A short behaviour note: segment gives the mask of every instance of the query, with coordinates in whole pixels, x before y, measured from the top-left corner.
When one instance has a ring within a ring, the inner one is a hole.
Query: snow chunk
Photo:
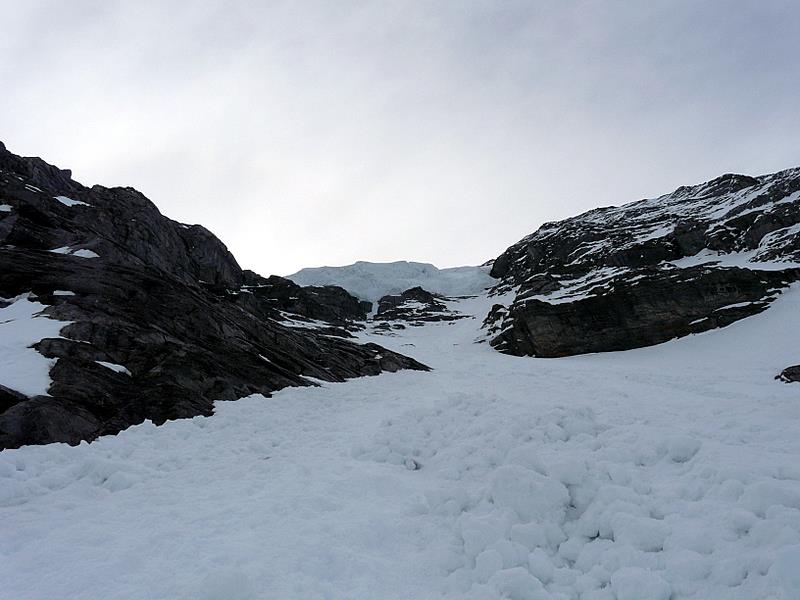
[[[800,597],[800,544],[783,548],[778,554],[775,566],[776,571],[787,598],[796,598]]]
[[[493,587],[505,598],[512,600],[546,600],[550,598],[550,594],[544,591],[541,582],[534,577],[525,569],[521,567],[516,567],[509,569],[499,571],[493,576],[490,582]]]
[[[682,436],[678,436],[668,440],[668,455],[673,462],[679,463],[683,463],[692,459],[699,450],[701,446],[701,442],[693,438]]]
[[[46,358],[30,347],[45,338],[59,337],[60,330],[69,323],[51,319],[41,315],[41,311],[46,308],[43,304],[30,300],[30,294],[23,294],[11,300],[11,304],[0,309],[0,385],[29,396],[46,395],[51,383],[49,372],[57,360]]]
[[[549,583],[553,579],[554,568],[553,564],[547,554],[541,549],[541,548],[537,548],[529,554],[528,563],[528,567],[531,573],[540,581],[545,584]]]
[[[55,196],[54,199],[65,205],[70,207],[75,206],[92,206],[89,204],[78,200],[74,200],[65,196]]]
[[[0,204],[0,212],[11,212],[13,207],[11,205],[5,204]]]
[[[497,469],[491,488],[491,497],[496,505],[510,508],[517,514],[522,521],[527,521],[563,522],[566,507],[570,499],[569,492],[561,482],[520,466],[514,465],[506,465]]]
[[[612,519],[613,536],[615,541],[623,543],[646,552],[656,552],[662,550],[667,537],[671,532],[670,527],[663,522],[655,519],[631,515],[620,511]]]
[[[638,567],[626,567],[615,572],[612,576],[611,581],[617,600],[669,600],[671,593],[671,586],[658,574]]]
[[[764,517],[772,506],[783,506],[800,510],[800,482],[793,481],[765,480],[753,484],[746,489],[741,499],[741,504],[759,516]]]
[[[54,290],[53,293],[54,296],[75,296],[74,292],[66,290]]]
[[[547,474],[551,477],[566,485],[575,485],[580,483],[587,475],[587,470],[585,461],[579,460],[572,458],[563,458],[550,463],[547,468]]]
[[[486,582],[497,572],[503,569],[504,563],[502,555],[495,549],[487,549],[479,554],[474,561],[476,562],[474,573],[476,580],[480,582]]]

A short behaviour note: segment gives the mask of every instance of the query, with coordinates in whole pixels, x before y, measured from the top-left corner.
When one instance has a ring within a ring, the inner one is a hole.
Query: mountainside
[[[548,357],[640,347],[725,325],[762,311],[791,282],[800,279],[800,167],[761,177],[726,175],[697,186],[679,188],[671,194],[618,207],[600,208],[561,222],[548,223],[504,252],[493,264],[491,275],[501,280],[494,293],[511,295],[512,301],[495,305],[486,322],[492,345],[504,353]]]
[[[37,159],[14,156],[0,143],[0,448],[56,441],[75,442],[118,431],[149,418],[158,424],[168,419],[212,414],[214,400],[231,400],[254,393],[267,394],[284,387],[314,385],[310,379],[332,381],[406,368],[424,368],[421,364],[372,344],[360,345],[343,339],[351,319],[363,319],[369,308],[340,288],[302,288],[283,278],[266,279],[242,269],[218,238],[199,225],[187,226],[163,217],[149,200],[132,188],[85,187],[71,179],[71,174]]]
[[[223,244],[207,230],[167,220],[144,196],[129,188],[84,187],[40,159],[16,157],[0,146],[0,524],[0,593],[17,600],[64,597],[115,600],[342,598],[489,600],[796,600],[800,595],[800,423],[798,340],[800,336],[800,169],[757,178],[731,176],[618,208],[599,209],[540,229],[504,252],[491,266],[441,270],[417,263],[361,264],[290,279],[242,270]]]
[[[402,261],[387,263],[375,263],[359,261],[351,265],[338,267],[307,268],[287,277],[301,285],[339,285],[358,298],[376,303],[384,296],[399,294],[411,288],[420,287],[429,292],[450,296],[476,295],[497,282],[488,275],[488,268],[471,266],[439,269],[431,264]]]

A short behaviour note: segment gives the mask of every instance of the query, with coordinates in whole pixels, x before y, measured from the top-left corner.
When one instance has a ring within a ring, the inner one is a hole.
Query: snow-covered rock
[[[558,356],[641,347],[727,325],[761,311],[791,282],[800,279],[800,167],[761,177],[726,175],[700,185],[683,187],[670,194],[617,207],[600,208],[560,222],[548,223],[510,248],[494,261],[491,274],[502,280],[496,291],[514,290],[515,299],[510,303],[492,310],[486,324],[493,345],[503,352],[520,355]]]

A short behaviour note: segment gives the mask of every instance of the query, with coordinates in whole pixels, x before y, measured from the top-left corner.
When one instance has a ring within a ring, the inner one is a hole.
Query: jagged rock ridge
[[[557,356],[640,347],[725,325],[763,310],[780,290],[800,277],[800,167],[765,176],[726,175],[700,185],[680,188],[671,194],[622,206],[597,209],[564,221],[547,224],[511,247],[493,262],[491,274],[501,280],[493,292],[513,299],[495,306],[485,322],[493,346],[503,352],[520,355]]]
[[[374,321],[396,321],[400,320],[416,324],[434,321],[450,321],[464,318],[464,315],[450,309],[446,303],[447,298],[441,295],[432,293],[418,286],[404,291],[400,294],[388,295],[381,298],[378,303],[378,308],[374,317]]]
[[[85,187],[71,179],[71,172],[52,167],[40,159],[17,157],[0,145],[0,310],[29,297],[46,306],[43,317],[65,321],[59,337],[42,339],[33,347],[53,362],[48,392],[31,397],[0,384],[0,448],[56,441],[75,442],[118,431],[148,418],[159,424],[168,419],[212,414],[214,400],[231,400],[254,393],[266,394],[287,386],[314,385],[307,377],[330,381],[406,368],[425,369],[423,364],[373,344],[360,345],[340,338],[370,308],[340,288],[302,288],[282,278],[264,278],[242,269],[224,245],[204,227],[179,224],[162,216],[149,200],[132,188]]]

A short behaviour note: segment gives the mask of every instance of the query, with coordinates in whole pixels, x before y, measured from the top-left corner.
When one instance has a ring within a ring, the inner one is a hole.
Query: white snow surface
[[[11,302],[0,310],[0,385],[28,396],[45,395],[51,383],[49,371],[57,360],[46,358],[30,347],[45,338],[57,338],[61,329],[70,323],[52,319],[40,314],[46,306],[31,299],[30,294],[23,294],[3,302]]]
[[[93,251],[88,249],[82,249],[72,250],[70,246],[61,247],[49,250],[49,252],[54,253],[72,255],[84,258],[97,258],[100,256]]]
[[[6,204],[0,204],[0,212],[11,212],[14,208],[10,205]]]
[[[70,207],[75,206],[86,206],[88,207],[92,205],[85,202],[79,200],[75,200],[65,196],[55,196],[54,199],[65,205]]]
[[[79,249],[71,252],[72,255],[84,258],[97,258],[100,256],[93,251],[88,249]]]
[[[419,286],[430,292],[450,296],[462,296],[478,294],[488,287],[495,284],[496,280],[489,276],[487,268],[470,266],[439,269],[432,264],[403,261],[380,263],[360,261],[348,266],[307,268],[286,277],[300,285],[338,285],[360,299],[375,302],[385,295],[397,294],[414,287]]]
[[[105,361],[94,361],[98,364],[113,371],[130,376],[132,375],[130,371],[123,365],[118,364]]]
[[[762,313],[716,330],[643,349],[559,359],[510,358],[473,341],[493,299],[483,296],[450,305],[480,318],[406,328],[392,338],[361,334],[433,366],[433,372],[403,372],[281,392],[218,404],[214,417],[174,421],[157,428],[148,422],[90,444],[25,447],[0,453],[0,597],[16,599],[305,599],[718,600],[795,600],[800,597],[800,388],[772,379],[781,368],[799,362],[800,287],[794,286]]]

